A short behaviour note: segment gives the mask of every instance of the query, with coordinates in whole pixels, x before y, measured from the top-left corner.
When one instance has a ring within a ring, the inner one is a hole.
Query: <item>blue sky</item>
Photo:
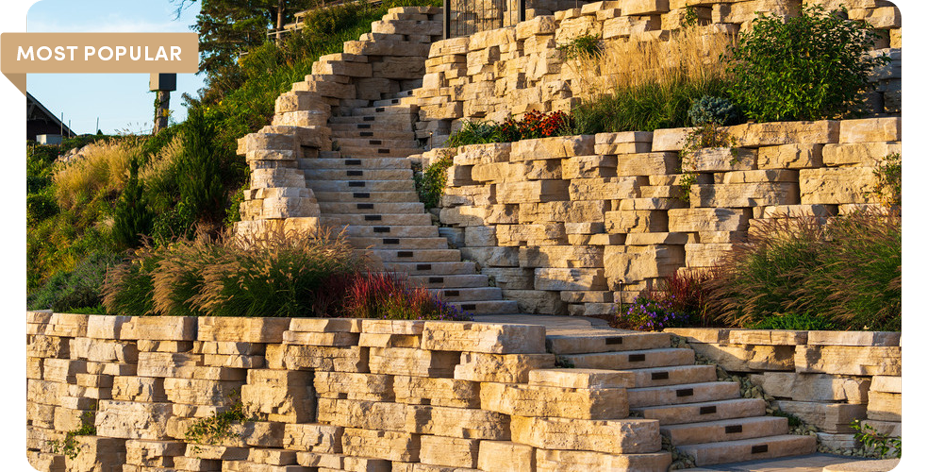
[[[59,117],[64,113],[64,122],[76,133],[95,133],[98,117],[101,130],[108,135],[126,131],[137,133],[149,133],[152,127],[154,94],[148,91],[149,74],[29,74],[27,78],[27,91]],[[188,8],[175,20],[176,5],[167,0],[40,0],[29,9],[26,19],[28,32],[189,32],[199,10],[199,2]],[[186,117],[186,110],[182,103],[181,94],[186,93],[196,96],[199,89],[203,87],[203,76],[194,74],[178,74],[178,90],[171,93],[171,109],[174,120],[181,121]]]

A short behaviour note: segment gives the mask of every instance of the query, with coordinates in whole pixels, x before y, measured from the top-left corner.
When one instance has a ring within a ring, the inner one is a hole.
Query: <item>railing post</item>
[[[443,39],[450,39],[451,35],[450,23],[451,23],[451,0],[443,0]]]

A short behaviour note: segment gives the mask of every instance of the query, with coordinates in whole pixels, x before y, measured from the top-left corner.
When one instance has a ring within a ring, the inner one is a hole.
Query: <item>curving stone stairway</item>
[[[714,365],[695,365],[695,351],[687,348],[672,348],[669,333],[645,333],[620,330],[551,330],[546,339],[548,349],[577,368],[586,368],[630,371],[635,373],[635,388],[627,389],[630,412],[635,415],[660,421],[660,430],[678,450],[692,457],[697,466],[702,466],[815,453],[816,437],[788,434],[788,421],[786,417],[765,416],[765,402],[761,399],[741,399],[738,382],[719,382]]]
[[[426,287],[445,301],[472,314],[495,314],[518,313],[517,301],[503,300],[501,289],[488,286],[488,276],[478,274],[474,263],[462,261],[460,250],[449,248],[447,239],[441,236],[416,194],[409,156],[422,152],[415,140],[414,124],[419,109],[410,92],[402,92],[383,100],[373,101],[370,106],[353,108],[348,115],[330,117],[328,125],[332,131],[333,148],[339,151],[320,153],[320,158],[303,160],[307,185],[313,192],[321,210],[321,223],[335,227],[347,227],[348,240],[359,249],[367,248],[374,259],[382,261],[385,270],[408,274],[412,284]]]

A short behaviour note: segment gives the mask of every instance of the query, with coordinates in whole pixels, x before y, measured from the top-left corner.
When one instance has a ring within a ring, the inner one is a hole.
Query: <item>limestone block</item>
[[[478,144],[465,146],[461,147],[453,159],[454,165],[471,165],[497,163],[508,161],[511,148],[511,143],[492,143],[490,144]]]
[[[901,346],[901,332],[861,331],[809,331],[808,340],[807,345],[834,346],[861,346],[865,347],[874,346]]]
[[[757,169],[794,169],[815,168],[823,166],[823,154],[825,147],[821,144],[784,144],[786,145],[768,146],[759,147],[757,154]]]
[[[797,346],[796,355],[796,372],[840,374],[847,375],[880,375],[897,376],[901,375],[901,349],[897,347],[864,347],[842,346]]]
[[[672,209],[667,211],[668,219],[668,231],[673,232],[718,231],[743,231],[747,229],[747,223],[750,216],[749,211],[740,209],[716,208],[699,208],[695,209]]]
[[[553,368],[555,359],[554,354],[516,354],[502,355],[467,352],[462,352],[460,358],[460,362],[454,369],[454,379],[487,382],[527,383],[529,378],[529,372],[536,369]]]
[[[113,464],[119,464],[125,462],[126,456],[125,440],[95,436],[77,436],[72,439],[76,442],[75,446],[80,453],[73,457],[66,457],[65,463],[68,471],[111,471]]]
[[[517,248],[511,247],[475,247],[477,248],[462,247],[460,249],[462,259],[466,261],[474,261],[482,267],[517,267],[519,264]]]
[[[573,223],[600,222],[604,221],[605,215],[609,208],[609,203],[602,200],[591,200],[587,201],[554,201],[546,203],[523,203],[519,205],[519,223],[543,222],[560,222]],[[564,183],[566,188],[568,181],[558,181]],[[566,196],[563,200],[567,200]]]
[[[523,140],[512,143],[510,161],[519,161],[545,159],[558,159],[576,156],[592,155],[595,139],[591,134],[582,136],[558,137]]]
[[[808,331],[784,330],[762,330],[740,329],[733,329],[729,331],[728,342],[732,344],[774,345],[805,345],[808,338]]]
[[[553,15],[540,15],[542,16],[537,16],[528,21],[518,23],[516,26],[516,38],[519,40],[523,40],[535,36],[555,33],[557,26]]]
[[[799,401],[822,402],[845,402],[853,404],[867,403],[868,393],[871,383],[869,379],[858,377],[842,377],[824,374],[801,374],[790,372],[766,372],[762,374],[751,375],[752,382],[762,387],[767,394],[780,398],[784,398]]]
[[[839,142],[839,134],[841,122],[824,120],[812,122],[808,121],[757,123],[750,123],[729,127],[727,132],[734,137],[739,147],[750,147],[773,146],[791,144],[825,144]]]
[[[296,451],[285,451],[280,449],[260,448],[252,448],[249,452],[248,461],[257,464],[275,466],[294,466],[296,463]],[[267,469],[276,469],[267,466]],[[287,471],[287,468],[283,468],[283,471]],[[243,465],[246,463],[239,463],[238,464]]]
[[[902,409],[902,393],[883,392],[870,390],[869,395],[869,402],[867,406],[867,418],[871,420],[882,421],[901,421]]]
[[[540,267],[555,268],[594,268],[603,267],[603,248],[592,246],[541,246],[519,248],[519,265],[524,268],[536,268]]]
[[[145,402],[167,402],[167,397],[164,387],[164,379],[160,378],[151,378],[127,376],[118,376],[114,377],[111,395],[114,400]]]
[[[333,332],[297,332],[288,330],[283,333],[283,342],[287,344],[292,344],[316,346],[346,347],[357,345],[360,335],[357,333]]]
[[[398,403],[443,406],[462,408],[479,408],[479,383],[462,380],[403,376],[395,376],[393,383],[393,389]]]
[[[242,461],[248,458],[249,449],[242,447],[234,447],[218,445],[197,444],[188,447],[184,457],[199,459],[203,460],[200,464],[206,463],[206,461],[221,463],[220,461]]]
[[[893,393],[902,394],[902,378],[894,376],[873,376],[870,391],[874,392]]]
[[[609,388],[579,389],[539,385],[520,385],[496,383],[482,383],[480,390],[481,409],[499,412],[509,415],[591,419],[612,419],[628,417],[628,399],[625,388]]]
[[[634,282],[648,278],[669,276],[685,263],[685,255],[682,247],[674,245],[655,245],[651,246],[609,246],[605,248],[604,258],[605,264],[605,275],[611,285]]]
[[[901,141],[901,117],[887,117],[885,118],[876,118],[852,120],[845,120],[841,121],[840,132],[840,143],[888,142]]]
[[[317,421],[324,424],[372,430],[379,430],[405,432],[413,432],[410,418],[414,411],[423,407],[389,402],[377,402],[342,399],[318,398],[318,414]]]
[[[135,343],[125,342],[112,342],[87,338],[75,338],[70,340],[70,351],[72,359],[85,359],[94,362],[100,362],[104,363],[109,362],[135,364],[138,360],[138,350]]]
[[[685,143],[686,136],[696,128],[667,128],[665,129],[656,129],[653,133],[651,152],[678,151],[682,150]]]
[[[518,205],[509,205],[471,206],[460,206],[452,208],[443,208],[440,212],[440,218],[441,222],[447,225],[468,226],[482,226],[490,224],[511,224],[518,223]]]
[[[568,315],[567,306],[560,298],[558,292],[553,292],[537,290],[503,290],[502,294],[505,299],[513,300],[517,302],[520,311],[523,313],[546,314],[551,315]]]
[[[316,395],[325,398],[345,398],[353,400],[382,401],[393,401],[394,397],[393,390],[393,377],[386,375],[338,372],[320,372],[315,373],[313,380]]]
[[[86,334],[87,338],[102,339],[108,339],[112,340],[121,339],[122,327],[134,317],[123,316],[103,315],[95,315],[88,318]]]
[[[370,358],[369,365],[371,373],[393,375],[403,375],[425,377],[436,377],[447,378],[451,377],[460,355],[456,352],[422,350],[420,349],[394,348],[370,348]]]
[[[901,422],[894,422],[870,420],[866,420],[861,422],[861,423],[874,429],[880,434],[882,434],[893,437],[901,437]]]
[[[363,333],[380,334],[413,335],[421,335],[424,328],[425,322],[421,320],[385,320],[369,319],[364,321]]]
[[[511,182],[500,183],[496,185],[496,198],[498,203],[505,204],[510,203],[515,204],[533,202],[546,202],[564,200],[569,200],[568,181],[560,180],[537,180],[539,181]]]
[[[350,347],[346,348],[290,345],[268,345],[266,355],[267,367],[273,369],[285,369],[294,370],[309,369],[319,371],[368,372],[368,348]]]
[[[198,317],[197,340],[202,341],[224,341],[270,343],[281,343],[283,338],[283,332],[289,329],[290,318],[248,318],[226,317]]]
[[[752,183],[724,184],[706,185],[695,185],[691,187],[690,199],[693,206],[706,207],[730,207],[728,208],[769,206],[780,205],[791,205],[798,204],[800,200],[799,192],[800,188],[799,184],[790,182],[754,182]]]
[[[423,330],[422,349],[441,351],[464,351],[497,354],[523,354],[544,353],[545,327],[535,325],[499,324],[464,322],[426,322]]]
[[[580,472],[594,470],[617,470],[633,472],[647,472],[667,469],[673,460],[670,452],[664,451],[650,453],[616,455],[584,451],[549,450],[539,449],[536,452],[536,471],[541,472],[570,471]]]
[[[603,178],[616,176],[615,169],[618,164],[618,158],[614,156],[593,155],[591,156],[578,156],[569,158],[562,160],[562,176],[564,179],[593,178]]]
[[[487,206],[496,204],[495,195],[495,186],[490,185],[486,186],[482,185],[475,186],[453,187],[447,187],[444,192],[441,198],[441,208],[448,208],[462,205],[471,207],[476,206]]]
[[[713,359],[723,368],[728,371],[737,372],[768,371],[791,371],[794,366],[793,353],[804,346],[775,346],[753,345],[720,345],[695,343],[690,345],[697,353]]]
[[[633,177],[611,177],[606,179],[594,178],[575,179],[570,181],[570,185],[568,189],[570,200],[574,201],[622,199],[639,197],[642,189],[639,178]]]
[[[342,448],[346,455],[366,457],[373,457],[396,461],[418,461],[420,444],[418,435],[391,431],[373,431],[361,429],[346,428],[342,437]]]
[[[422,463],[442,466],[472,468],[477,465],[478,455],[478,447],[482,441],[474,439],[464,439],[425,435],[420,438],[421,446],[419,459]]]
[[[414,409],[414,418],[409,419],[409,425],[414,427],[416,433],[467,439],[510,440],[510,420],[507,415],[483,410],[452,408],[437,406],[424,406]]]
[[[634,0],[630,1],[622,2],[622,11],[623,15],[643,15],[665,13],[669,11],[669,0]]]
[[[473,180],[479,182],[519,182],[527,180],[561,179],[561,169],[557,160],[541,160],[539,161],[527,161],[515,163],[501,162],[474,165],[471,174]]]
[[[466,246],[477,247],[483,247],[496,246],[498,243],[496,235],[496,227],[467,227],[464,232],[464,240]]]
[[[326,453],[339,453],[342,451],[341,446],[341,439],[344,429],[343,427],[330,425],[302,423],[304,424],[288,424],[284,425],[284,429],[282,446],[287,449],[302,451],[310,451]]]
[[[644,197],[640,198],[628,198],[622,199],[619,203],[618,210],[623,211],[645,211],[666,210],[674,208],[682,208],[687,207],[686,203],[677,198],[659,197]]]
[[[805,422],[815,426],[824,432],[833,433],[853,433],[850,424],[854,419],[862,419],[866,417],[867,406],[860,404],[831,404],[780,400],[773,402],[774,406],[785,412],[793,414]]]
[[[557,291],[570,290],[606,290],[606,280],[602,269],[557,268],[556,268],[539,268],[535,270],[535,290]]]
[[[544,449],[582,450],[618,454],[627,454],[656,452],[661,449],[658,420],[634,419],[606,420],[581,420],[558,418],[543,418],[512,416],[512,441]]]
[[[561,291],[560,295],[562,301],[569,303],[611,303],[614,301],[613,292],[609,291]]]
[[[633,36],[637,36],[649,31],[659,30],[661,27],[661,19],[659,15],[648,15],[646,16],[622,16],[604,20],[603,26],[603,39],[626,38]]]
[[[208,405],[221,404],[228,398],[232,391],[239,389],[242,385],[242,382],[232,382],[194,379],[182,379],[168,378],[164,380],[164,387],[168,400],[175,403],[198,405]]]
[[[713,148],[704,148],[694,151],[690,156],[687,165],[688,168],[697,172],[719,172],[742,171],[750,170],[757,167],[757,151],[750,149],[733,149],[726,147],[715,147]]]
[[[617,176],[647,176],[653,174],[670,174],[677,173],[680,165],[677,152],[651,152],[645,153],[623,154],[618,157]]]
[[[126,463],[130,464],[153,467],[159,466],[165,458],[172,458],[176,456],[183,456],[187,446],[184,442],[176,441],[156,441],[128,440],[125,443],[126,455]],[[171,462],[166,465],[172,465],[172,460]]]
[[[800,197],[803,204],[838,204],[861,203],[875,203],[874,197],[868,195],[876,189],[877,181],[873,167],[843,167],[839,168],[800,169]]]
[[[337,333],[360,333],[362,319],[338,318],[293,318],[290,320],[289,331],[296,332]]]
[[[668,214],[666,210],[619,210],[617,211],[610,211],[605,213],[606,231],[613,234],[636,233],[645,233],[664,232],[668,231]]]
[[[311,373],[306,372],[253,369],[248,371],[248,384],[241,387],[241,395],[242,401],[250,411],[267,414],[270,421],[296,422],[305,422],[310,421],[314,418],[316,405]]]
[[[822,158],[824,165],[831,166],[849,166],[854,165],[872,167],[878,166],[886,156],[895,153],[901,153],[901,142],[877,142],[871,143],[830,144],[822,147]]]
[[[70,344],[68,338],[38,334],[31,335],[31,340],[27,340],[27,348],[26,352],[28,357],[43,358],[48,358],[69,357],[69,349]]]
[[[113,438],[157,440],[166,437],[167,420],[173,416],[172,403],[141,403],[107,400],[99,400],[95,423],[98,435]]]
[[[509,268],[483,267],[481,273],[489,277],[491,281],[491,286],[495,286],[505,290],[521,290],[532,289],[534,285],[534,273],[533,269]]]
[[[479,450],[477,463],[477,467],[481,470],[492,470],[502,472],[518,472],[534,470],[535,460],[535,449],[530,446],[507,441],[489,441],[485,440],[479,442]]]

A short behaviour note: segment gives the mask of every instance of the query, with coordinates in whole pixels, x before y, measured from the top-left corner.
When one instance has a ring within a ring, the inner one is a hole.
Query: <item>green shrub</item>
[[[464,120],[461,129],[451,134],[445,144],[445,147],[456,147],[473,144],[483,144],[503,141],[500,131],[500,125],[490,120],[485,121],[475,120]]]
[[[564,51],[568,59],[574,59],[580,57],[586,57],[595,56],[602,53],[603,46],[599,36],[593,35],[584,35],[573,39],[567,43],[557,47],[558,51]]]
[[[216,125],[206,118],[204,114],[197,110],[191,110],[184,124],[183,141],[183,150],[177,162],[177,170],[180,202],[193,214],[195,219],[206,224],[217,225],[223,220],[226,208],[227,184],[231,179],[232,175],[230,171],[235,157],[219,143]],[[233,188],[237,188],[241,185],[236,182]]]
[[[461,129],[451,134],[445,144],[446,147],[456,147],[473,144],[498,143],[513,142],[525,139],[534,139],[573,134],[572,119],[571,115],[560,111],[546,113],[535,110],[527,112],[520,120],[510,116],[502,123],[497,123],[490,120],[484,121],[464,121]]]
[[[116,204],[113,217],[113,237],[116,244],[122,249],[138,247],[145,235],[151,234],[153,222],[155,216],[148,206],[143,187],[138,178],[139,161],[134,158],[130,164],[129,177],[122,194]]]
[[[711,124],[726,126],[732,125],[738,123],[742,119],[740,111],[736,105],[726,98],[710,96],[706,95],[693,103],[688,112],[688,117],[691,124],[697,126]]]
[[[425,169],[421,172],[414,173],[415,186],[421,202],[423,202],[426,208],[435,208],[439,206],[441,197],[447,184],[447,169],[453,164],[453,160],[449,154],[443,154],[439,159],[433,162]]]
[[[874,169],[874,174],[877,178],[877,184],[875,189],[872,193],[886,206],[891,207],[899,207],[902,203],[902,183],[901,154],[897,153],[893,153],[885,157]]]
[[[744,108],[748,117],[760,121],[816,120],[854,116],[863,103],[863,94],[870,86],[868,76],[874,67],[889,60],[887,56],[873,57],[866,54],[873,46],[877,37],[874,28],[865,22],[846,19],[846,10],[826,12],[820,5],[804,6],[798,17],[763,16],[753,23],[750,30],[740,35],[737,46],[732,53],[729,71],[734,79],[729,91],[732,98]]]
[[[64,271],[55,273],[44,283],[42,287],[28,298],[28,306],[32,309],[51,309],[58,312],[72,312],[83,309],[97,309],[102,303],[101,289],[107,269],[116,265],[120,260],[114,253],[96,251],[91,253],[77,264],[73,271]]]
[[[771,313],[759,321],[744,327],[751,329],[768,329],[791,330],[834,330],[839,328],[833,320],[819,314],[814,311],[809,311],[802,313],[791,312],[785,313]]]

